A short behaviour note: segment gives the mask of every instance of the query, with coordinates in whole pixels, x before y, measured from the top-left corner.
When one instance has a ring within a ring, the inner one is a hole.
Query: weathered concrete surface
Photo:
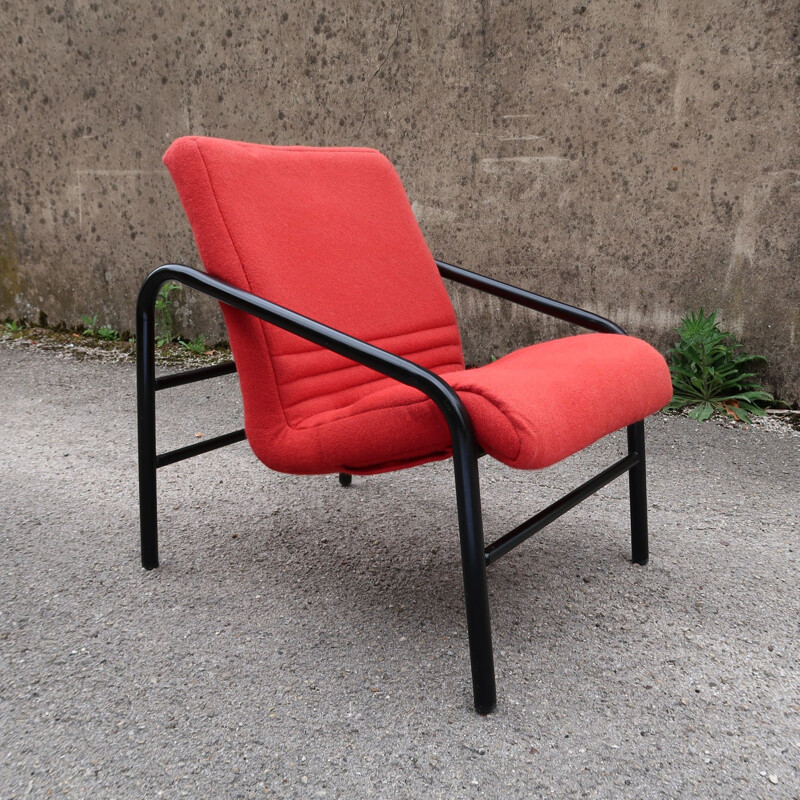
[[[149,573],[139,567],[133,365],[86,362],[0,345],[0,553],[0,796],[5,800],[51,798],[323,798],[345,800],[526,800],[582,798],[601,800],[797,800],[800,795],[800,515],[798,438],[659,415],[647,421],[652,559],[645,569],[629,563],[626,481],[615,482],[489,569],[489,579],[499,692],[498,711],[485,719],[472,712],[451,462],[361,479],[342,490],[334,477],[298,477],[269,472],[242,443],[159,471],[162,567]],[[616,434],[545,472],[525,473],[481,460],[487,536],[494,538],[620,456],[625,436]],[[239,425],[241,404],[235,376],[160,393],[160,448],[169,449]]]
[[[241,3],[76,3],[3,2],[0,7],[0,313],[73,322],[90,310],[119,327],[130,328],[136,288],[149,268],[168,259],[198,263],[188,228],[159,157],[173,138],[190,132],[274,143],[375,145],[397,164],[433,252],[458,263],[599,310],[664,347],[679,316],[700,305],[721,310],[723,322],[771,360],[770,385],[786,399],[800,398],[800,237],[798,230],[800,167],[798,112],[800,4],[795,0],[752,3],[745,0],[556,3],[442,2],[435,4],[299,1],[256,4]],[[457,291],[455,295],[470,360],[479,360],[550,331],[542,322]],[[222,336],[214,307],[191,300],[183,305],[183,328]]]

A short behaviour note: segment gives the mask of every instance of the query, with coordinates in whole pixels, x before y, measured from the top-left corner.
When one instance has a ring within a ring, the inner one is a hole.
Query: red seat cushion
[[[472,419],[479,445],[488,453],[509,466],[530,469],[548,466],[587,446],[604,435],[643,418],[663,407],[671,398],[670,374],[662,356],[648,344],[633,337],[611,334],[587,334],[550,341],[524,348],[481,368],[451,372],[442,376],[456,389]],[[348,406],[309,417],[292,435],[297,440],[293,462],[282,466],[290,471],[313,472],[325,465],[325,470],[358,473],[379,472],[450,455],[450,435],[442,414],[435,405],[417,390],[394,382]],[[251,443],[258,454],[260,442],[255,431],[250,433]]]
[[[471,416],[480,446],[504,463],[523,468],[544,467],[588,445],[601,436],[640,419],[667,404],[672,388],[664,359],[646,343],[623,335],[593,334],[567,338],[526,348],[479,369],[466,371],[453,309],[395,170],[378,151],[355,148],[273,147],[191,136],[174,142],[163,158],[178,189],[207,271],[225,281],[411,360],[445,377],[461,396]],[[294,473],[379,472],[449,456],[450,436],[440,411],[420,393],[287,332],[222,305],[243,392],[246,434],[255,453],[271,468]]]

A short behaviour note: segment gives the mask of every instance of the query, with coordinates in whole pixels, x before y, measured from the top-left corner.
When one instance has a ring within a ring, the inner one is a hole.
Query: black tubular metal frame
[[[137,301],[137,398],[141,542],[142,565],[147,569],[158,567],[157,469],[247,438],[243,429],[158,455],[156,448],[156,391],[236,372],[233,362],[157,377],[155,373],[154,306],[161,286],[168,281],[175,281],[424,392],[437,405],[447,422],[451,435],[474,703],[478,713],[489,714],[497,704],[486,567],[614,479],[629,472],[632,561],[646,565],[648,553],[644,427],[642,420],[627,428],[628,455],[497,540],[484,547],[478,467],[478,459],[483,453],[476,443],[471,420],[456,391],[438,375],[414,363],[187,266],[169,263],[154,270],[144,281]],[[592,313],[440,261],[435,262],[443,277],[590,330],[620,334],[626,334],[617,324]],[[338,479],[343,486],[350,485],[351,475],[341,473]]]

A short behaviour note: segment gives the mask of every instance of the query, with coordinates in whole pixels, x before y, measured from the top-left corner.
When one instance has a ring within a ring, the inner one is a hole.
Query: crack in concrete
[[[367,116],[368,111],[366,107],[367,96],[373,80],[379,74],[386,62],[399,36],[399,30],[405,15],[405,6],[401,6],[401,10],[394,36],[387,49],[385,55],[374,72],[368,80],[364,92],[364,100],[365,106],[363,115],[356,134],[356,138],[359,137]]]

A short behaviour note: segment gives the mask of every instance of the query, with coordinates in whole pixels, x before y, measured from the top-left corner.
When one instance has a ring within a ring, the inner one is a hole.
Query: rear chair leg
[[[352,475],[345,473],[339,473],[338,478],[340,485],[344,487],[350,486],[352,482]]]
[[[149,570],[159,567],[158,546],[156,476],[155,464],[151,470],[143,469],[140,463],[140,521],[141,555],[142,566]]]
[[[627,430],[629,454],[637,453],[639,457],[639,463],[629,471],[631,522],[632,562],[642,565],[648,564],[649,556],[646,483],[645,439],[644,424],[643,420],[628,426]]]
[[[154,315],[152,303],[144,303],[141,299],[137,308],[137,402],[139,487],[141,554],[142,566],[148,570],[158,567],[157,490],[157,475],[155,400]]]

